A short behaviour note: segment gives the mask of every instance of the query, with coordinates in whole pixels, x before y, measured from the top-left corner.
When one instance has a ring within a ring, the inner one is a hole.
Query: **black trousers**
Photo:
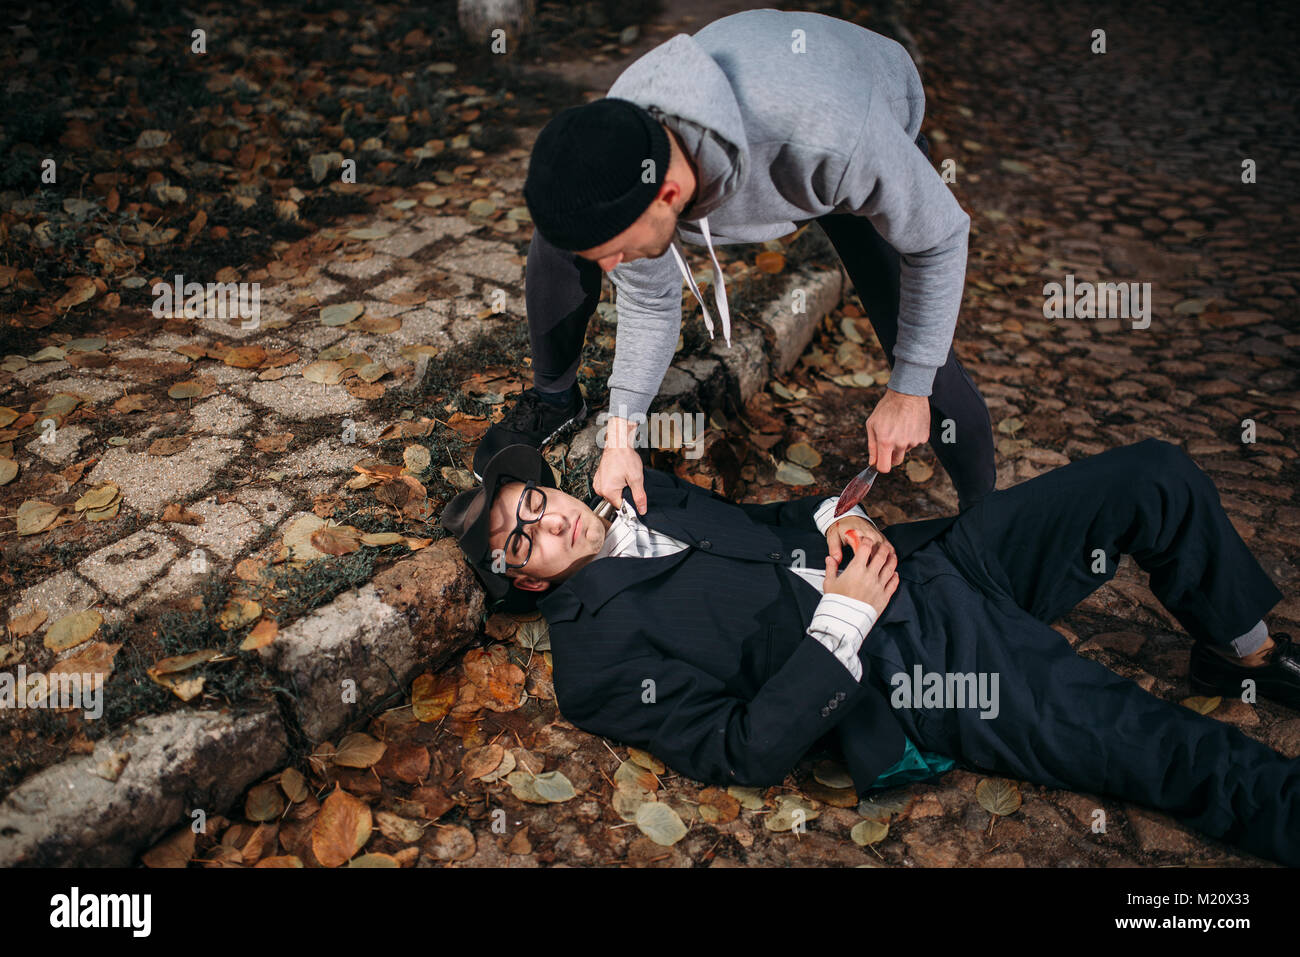
[[[535,230],[528,253],[525,291],[533,364],[534,387],[545,392],[563,391],[574,385],[587,325],[600,296],[602,271],[597,264],[552,246]],[[957,490],[960,505],[964,510],[994,489],[995,480],[994,448],[990,415],[982,397],[950,346],[945,364],[938,369],[929,399],[931,414],[930,443]],[[862,302],[866,314],[892,368],[898,331],[900,256],[864,217],[831,213],[816,220],[836,250]],[[941,442],[946,420],[952,420],[955,442]],[[929,158],[928,144],[922,134],[916,143]]]
[[[961,516],[945,533],[907,559],[923,570],[906,582],[920,619],[872,631],[863,647],[866,678],[884,689],[894,673],[910,674],[917,663],[925,672],[998,674],[997,717],[983,718],[975,708],[897,708],[896,715],[919,748],[949,755],[969,766],[1050,786],[1108,795],[1166,811],[1206,834],[1240,844],[1253,853],[1300,867],[1300,759],[1289,759],[1217,719],[1160,699],[1101,665],[1078,655],[1049,624],[1113,576],[1120,553],[1129,554],[1150,576],[1151,591],[1195,639],[1223,645],[1252,628],[1282,597],[1228,520],[1212,482],[1181,449],[1163,441],[1148,440],[1093,456],[992,494]]]

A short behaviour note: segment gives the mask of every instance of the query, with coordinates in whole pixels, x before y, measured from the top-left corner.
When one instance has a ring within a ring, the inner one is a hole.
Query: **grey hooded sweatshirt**
[[[925,97],[917,70],[902,45],[854,24],[819,14],[762,9],[718,19],[693,35],[679,34],[639,58],[621,74],[606,95],[638,103],[677,133],[697,167],[697,195],[680,216],[676,235],[713,253],[713,245],[762,242],[790,234],[803,222],[832,212],[865,216],[901,257],[899,330],[889,388],[914,395],[930,395],[935,372],[947,360],[963,291],[969,218],[914,141],[922,124]],[[610,390],[610,413],[625,417],[646,413],[672,360],[681,323],[681,287],[684,278],[697,294],[712,336],[712,322],[684,255],[674,246],[662,256],[619,264],[609,273],[616,289],[617,336]],[[715,301],[729,347],[730,326],[721,274],[715,267]]]

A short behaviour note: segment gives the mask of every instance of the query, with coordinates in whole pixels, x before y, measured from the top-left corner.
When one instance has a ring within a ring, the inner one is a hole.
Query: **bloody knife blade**
[[[850,481],[840,495],[833,516],[838,518],[863,500],[877,477],[877,470],[869,465]]]

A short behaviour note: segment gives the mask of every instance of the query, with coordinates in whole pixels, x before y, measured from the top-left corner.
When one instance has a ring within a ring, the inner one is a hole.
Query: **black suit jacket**
[[[735,504],[673,476],[647,468],[645,524],[689,545],[677,554],[655,558],[609,558],[593,561],[542,598],[538,605],[550,626],[556,702],[567,720],[584,730],[648,750],[681,774],[712,785],[765,786],[780,783],[807,750],[824,735],[835,731],[859,792],[902,756],[904,736],[884,695],[869,684],[860,684],[824,646],[804,633],[822,596],[789,568],[798,560],[811,568],[823,568],[828,549],[812,518],[824,495],[762,505]],[[883,532],[897,550],[902,576],[905,557],[943,532],[956,516],[890,526]],[[912,604],[899,587],[874,628],[912,613]]]

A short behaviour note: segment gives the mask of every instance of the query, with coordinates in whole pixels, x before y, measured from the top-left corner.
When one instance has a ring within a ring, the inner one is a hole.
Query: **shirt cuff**
[[[910,361],[896,355],[887,386],[894,391],[905,394],[928,396],[932,393],[933,383],[939,367]]]
[[[824,646],[848,670],[855,680],[860,682],[862,678],[862,668],[858,653],[866,635],[878,617],[878,613],[872,605],[846,596],[834,594],[824,594],[816,609],[806,633]]]
[[[820,534],[825,535],[832,524],[837,521],[851,515],[861,517],[870,523],[873,527],[879,529],[876,525],[859,505],[856,505],[843,515],[836,518],[832,515],[838,503],[838,496],[832,496],[823,501],[814,514],[814,521]]]

